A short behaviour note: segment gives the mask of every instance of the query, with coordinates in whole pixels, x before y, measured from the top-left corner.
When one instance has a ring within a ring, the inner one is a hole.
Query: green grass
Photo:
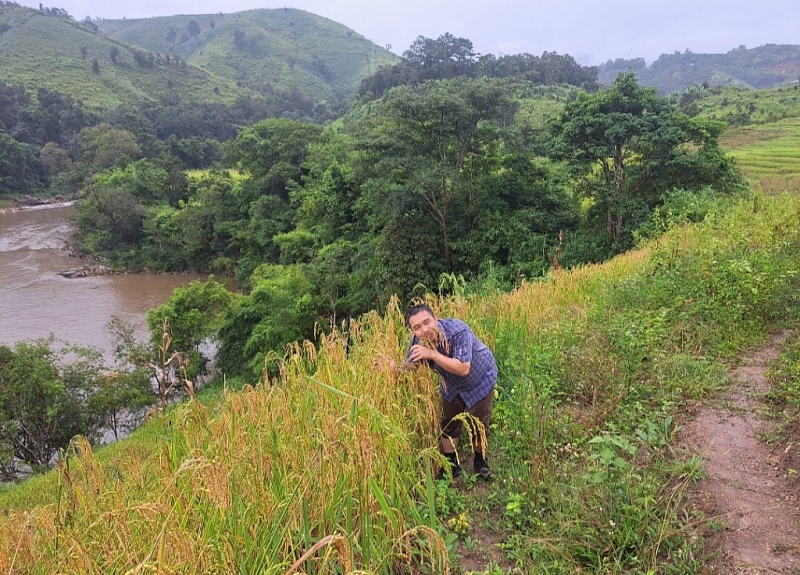
[[[800,116],[800,86],[796,85],[789,87],[758,90],[739,88],[714,88],[702,91],[702,97],[691,104],[700,115],[707,116],[722,120],[734,125],[763,124]]]
[[[790,334],[783,346],[780,358],[771,368],[768,373],[771,388],[767,396],[767,400],[773,416],[780,423],[772,433],[786,445],[783,455],[789,477],[796,478],[800,467],[797,455],[797,449],[792,450],[792,446],[797,444],[800,439],[800,426],[798,416],[800,412],[800,335],[796,332]]]
[[[188,177],[195,179],[199,179],[203,177],[208,175],[212,170],[208,169],[197,169],[193,170],[187,170],[186,173]],[[243,179],[244,177],[238,170],[228,169],[227,172],[233,179],[234,181],[238,181]]]

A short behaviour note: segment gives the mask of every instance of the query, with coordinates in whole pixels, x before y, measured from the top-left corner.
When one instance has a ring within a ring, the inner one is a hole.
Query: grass
[[[559,273],[508,294],[490,293],[431,301],[443,314],[464,317],[496,352],[501,372],[489,453],[497,479],[487,484],[468,478],[454,487],[431,480],[440,462],[436,453],[438,401],[432,374],[423,370],[402,375],[371,367],[377,353],[402,357],[408,336],[397,306],[382,317],[370,314],[315,346],[296,346],[281,363],[281,378],[239,391],[225,391],[217,403],[193,402],[176,407],[165,420],[153,420],[129,440],[95,453],[78,440],[63,465],[15,500],[15,490],[0,494],[0,570],[34,573],[164,571],[285,573],[296,562],[308,573],[460,572],[457,554],[472,554],[504,571],[567,573],[700,572],[702,543],[691,537],[694,518],[682,515],[683,488],[697,477],[696,462],[676,451],[673,442],[682,406],[725,384],[726,365],[775,327],[796,321],[800,200],[791,196],[752,196],[721,206],[704,224],[673,229],[661,239],[607,263]],[[484,538],[466,540],[475,524]],[[499,546],[487,552],[483,541],[496,541]]]
[[[187,170],[186,173],[188,177],[199,180],[203,177],[208,175],[211,171],[210,169],[195,169],[193,170]],[[234,181],[239,181],[245,177],[237,170],[231,169],[225,170],[230,174]]]
[[[722,120],[733,125],[767,124],[788,118],[795,118],[800,116],[800,85],[795,84],[794,86],[781,88],[758,90],[742,88],[714,88],[704,91],[701,98],[695,101],[692,105],[698,114]]]
[[[800,459],[800,455],[795,447],[800,439],[800,428],[798,416],[800,412],[800,335],[796,332],[789,336],[783,346],[780,358],[770,369],[767,375],[770,383],[770,390],[766,397],[770,414],[779,421],[777,427],[771,432],[770,443],[777,441],[782,444],[782,467],[789,478],[796,482],[798,465]]]

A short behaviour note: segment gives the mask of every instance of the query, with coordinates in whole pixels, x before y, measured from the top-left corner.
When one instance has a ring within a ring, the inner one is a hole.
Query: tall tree
[[[669,190],[682,187],[694,190],[707,185],[720,185],[729,189],[736,179],[731,164],[719,150],[717,143],[723,124],[715,121],[688,118],[666,99],[659,98],[654,88],[639,86],[633,72],[619,74],[611,87],[594,94],[581,93],[550,126],[548,135],[543,140],[544,151],[553,159],[565,160],[587,194],[595,200],[595,206],[605,211],[606,229],[617,243],[629,243],[632,226],[646,218],[650,211],[661,202]]]
[[[35,472],[47,469],[59,449],[66,448],[73,437],[80,434],[94,440],[105,421],[98,414],[89,409],[89,403],[97,387],[102,371],[102,359],[98,351],[72,347],[55,348],[51,339],[17,343],[13,349],[0,345],[0,479],[7,481],[17,479],[20,472],[28,471]],[[69,363],[64,360],[70,356],[74,359]]]
[[[421,200],[421,206],[438,225],[441,235],[442,252],[446,267],[451,268],[452,224],[453,212],[457,203],[469,204],[473,174],[468,168],[492,154],[494,145],[501,139],[499,128],[503,119],[512,117],[513,103],[506,83],[494,80],[457,78],[453,80],[425,83],[415,87],[397,87],[386,95],[382,104],[391,121],[384,124],[385,138],[380,142],[387,167],[391,169],[400,184],[398,192]]]
[[[35,146],[18,142],[0,129],[0,195],[20,194],[40,189],[43,185],[44,170],[38,157],[38,151]]]
[[[168,301],[147,313],[147,322],[151,337],[151,343],[154,349],[161,343],[163,326],[166,320],[171,329],[172,346],[189,357],[191,361],[187,371],[191,379],[203,371],[210,358],[203,355],[202,344],[210,342],[216,343],[218,330],[222,327],[225,316],[234,299],[234,294],[211,276],[206,282],[196,280],[174,290],[172,295]]]
[[[93,168],[97,170],[102,170],[116,165],[121,158],[138,159],[141,155],[141,149],[136,140],[135,135],[126,130],[115,127],[107,123],[103,123],[82,129],[78,134],[78,141],[80,145],[82,159]]]
[[[261,375],[270,356],[284,357],[284,346],[290,342],[313,338],[315,326],[321,319],[317,313],[321,303],[313,294],[313,286],[299,266],[263,265],[256,269],[252,278],[253,287],[249,295],[234,300],[220,333],[221,342],[217,357],[219,366],[228,374],[248,373],[257,377]]]
[[[200,34],[201,28],[198,22],[192,19],[187,24],[187,31],[190,37],[194,38]]]
[[[322,131],[320,126],[295,120],[280,118],[270,118],[257,123],[241,131],[235,140],[226,146],[224,152],[227,160],[252,177],[254,183],[261,191],[279,196],[288,201],[288,191],[292,183],[299,184],[303,173],[302,164],[308,152],[308,146],[318,139]]]

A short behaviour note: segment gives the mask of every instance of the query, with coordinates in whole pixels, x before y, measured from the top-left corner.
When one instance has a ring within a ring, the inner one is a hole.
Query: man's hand
[[[433,361],[438,353],[436,350],[427,347],[423,345],[418,344],[412,346],[410,350],[409,359],[413,362],[417,362],[425,360]]]
[[[409,355],[409,360],[414,364],[426,360],[433,362],[446,371],[452,373],[461,377],[465,377],[469,374],[471,365],[469,362],[463,362],[458,359],[449,357],[441,353],[437,350],[418,344],[411,347]]]

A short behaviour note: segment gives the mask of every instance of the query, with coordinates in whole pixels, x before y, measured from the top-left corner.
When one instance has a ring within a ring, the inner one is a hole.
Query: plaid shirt
[[[470,363],[470,372],[465,378],[446,371],[432,361],[424,360],[426,364],[440,374],[440,386],[439,391],[445,401],[451,402],[459,395],[469,409],[488,395],[494,388],[498,373],[494,356],[487,346],[478,339],[466,323],[460,320],[442,318],[437,321],[437,326],[445,341],[437,346],[438,351],[446,356],[457,359],[464,363]],[[418,344],[420,340],[414,335],[410,346]]]

